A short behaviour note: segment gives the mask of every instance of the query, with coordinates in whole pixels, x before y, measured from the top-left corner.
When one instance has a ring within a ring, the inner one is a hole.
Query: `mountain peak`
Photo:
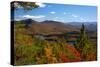
[[[41,23],[62,23],[62,22],[50,20],[46,20]]]

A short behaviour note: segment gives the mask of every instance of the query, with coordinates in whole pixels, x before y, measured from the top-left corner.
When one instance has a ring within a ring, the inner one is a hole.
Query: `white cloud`
[[[72,17],[77,18],[80,16],[73,14],[72,13]]]
[[[53,11],[49,13],[54,14],[57,13]]]
[[[31,18],[29,19],[32,19],[42,18],[46,17],[43,15],[39,15],[35,16],[31,15],[23,15],[25,16],[20,16],[25,19]]]
[[[80,20],[84,22],[87,20],[88,19],[86,19],[82,17],[80,17]]]
[[[80,20],[85,20],[82,18],[80,18]]]
[[[14,20],[18,20],[16,21],[20,20],[29,19],[38,20],[42,20],[45,19],[43,18],[47,16],[42,15],[26,15],[20,16],[22,15],[14,17]]]
[[[57,18],[59,17],[52,19],[55,21],[65,22],[65,20],[61,18]]]
[[[38,3],[37,1],[36,5],[38,5],[40,7],[45,7],[47,5],[43,3]]]
[[[80,20],[81,21],[85,22],[87,19],[81,16],[75,14],[71,14],[72,17]]]
[[[56,19],[60,17],[55,17]]]
[[[66,15],[68,13],[65,12],[62,14]]]

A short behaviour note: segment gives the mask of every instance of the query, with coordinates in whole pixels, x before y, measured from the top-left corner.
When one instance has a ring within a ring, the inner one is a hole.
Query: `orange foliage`
[[[70,61],[66,56],[64,53],[60,53],[60,57],[63,62],[69,62]]]
[[[95,53],[91,53],[91,54],[87,56],[88,60],[93,61],[91,60],[96,60],[96,54]]]
[[[49,46],[44,48],[45,54],[47,58],[48,63],[57,63],[57,60],[54,56],[53,58],[52,47],[50,45]]]
[[[67,45],[66,48],[71,51],[71,52],[75,57],[75,59],[71,59],[70,61],[72,62],[77,61],[81,61],[80,53],[77,51],[73,45]]]
[[[80,53],[76,50],[74,46],[70,45],[67,45],[67,47],[76,57],[80,57]]]
[[[47,58],[50,59],[52,56],[52,52],[50,48],[48,47],[49,48],[44,48],[45,52]]]

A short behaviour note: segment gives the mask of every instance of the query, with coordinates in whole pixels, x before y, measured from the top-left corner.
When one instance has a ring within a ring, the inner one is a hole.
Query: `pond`
[[[76,41],[67,41],[67,43],[74,45],[76,44]]]

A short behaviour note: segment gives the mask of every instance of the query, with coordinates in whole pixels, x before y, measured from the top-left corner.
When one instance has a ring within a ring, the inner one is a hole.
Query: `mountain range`
[[[81,22],[74,22],[64,23],[57,21],[47,20],[40,22],[30,19],[25,19],[27,20],[15,21],[15,23],[19,23],[17,22],[22,23],[23,23],[29,26],[27,27],[29,28],[27,28],[29,32],[37,34],[37,33],[42,34],[53,34],[57,33],[55,34],[59,33],[57,34],[65,33],[71,31],[79,31],[82,24]],[[97,23],[95,22],[84,22],[84,24],[86,28],[87,31],[92,31],[96,32],[97,30]]]

